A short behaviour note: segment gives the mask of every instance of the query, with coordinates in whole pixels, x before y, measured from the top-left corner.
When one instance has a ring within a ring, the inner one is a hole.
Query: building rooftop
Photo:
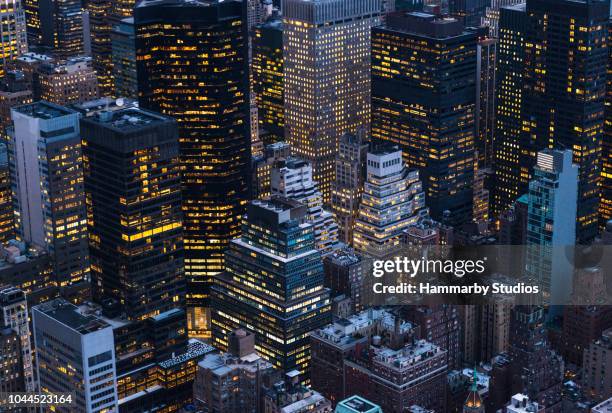
[[[314,392],[314,393],[302,399],[288,405],[284,407],[279,411],[282,413],[299,413],[311,411],[314,407],[319,406],[322,404],[329,404],[329,401],[319,393]]]
[[[91,122],[99,124],[119,132],[128,132],[133,130],[169,122],[173,122],[173,120],[158,114],[135,107],[119,108],[112,110],[99,110],[94,116],[90,116],[86,119]]]
[[[592,413],[612,413],[612,398],[611,398],[597,405],[592,409]]]
[[[336,408],[335,413],[382,413],[381,408],[373,403],[359,396],[355,395],[339,402]]]
[[[356,264],[362,261],[361,256],[356,253],[351,247],[345,247],[347,248],[338,249],[327,255],[325,258],[336,265],[341,266],[347,266],[351,265]]]
[[[420,12],[395,12],[387,16],[385,29],[399,31],[425,37],[440,39],[451,38],[467,34],[462,23],[457,19],[450,17],[444,17],[428,13]]]
[[[163,368],[168,369],[194,359],[199,358],[209,353],[216,351],[214,347],[208,344],[196,339],[190,339],[188,343],[186,351],[167,360],[160,362],[159,365]]]
[[[372,361],[375,363],[383,364],[391,368],[401,370],[408,368],[427,360],[438,354],[445,352],[444,350],[432,343],[425,340],[419,340],[412,344],[408,344],[401,349],[397,350],[385,347],[378,349],[375,348],[375,354]]]
[[[100,318],[94,315],[86,315],[82,314],[78,307],[73,304],[62,299],[55,299],[39,305],[33,308],[82,335],[89,334],[106,328],[110,328],[110,325]]]
[[[75,114],[78,113],[65,107],[44,101],[40,101],[34,103],[13,108],[14,111],[35,118],[47,120]]]

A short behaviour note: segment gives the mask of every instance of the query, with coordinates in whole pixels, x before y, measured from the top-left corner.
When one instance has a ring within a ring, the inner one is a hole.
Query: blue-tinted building
[[[305,223],[306,207],[299,203],[283,198],[274,198],[270,201],[252,201],[247,208],[247,215],[242,222],[242,237],[233,240],[226,254],[226,271],[218,277],[212,290],[212,325],[213,345],[225,350],[228,346],[228,335],[239,327],[254,333],[256,351],[278,368],[288,372],[296,369],[305,374],[310,358],[310,332],[331,322],[331,312],[329,292],[324,286],[324,273],[320,254],[315,248],[313,227]]]

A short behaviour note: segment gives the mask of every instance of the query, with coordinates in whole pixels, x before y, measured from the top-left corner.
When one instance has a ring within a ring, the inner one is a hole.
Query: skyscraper
[[[455,225],[472,221],[472,189],[475,142],[474,119],[476,115],[476,88],[475,75],[477,67],[476,53],[478,36],[476,32],[466,30],[457,19],[444,19],[434,15],[421,13],[397,13],[387,16],[386,25],[372,29],[372,136],[374,140],[390,142],[400,145],[408,166],[419,170],[426,194],[426,200],[434,219],[441,220],[445,211],[450,211],[450,223]]]
[[[87,0],[87,8],[89,15],[89,24],[91,36],[91,53],[93,65],[97,75],[98,85],[104,97],[112,94],[112,53],[111,34],[113,30],[113,23],[111,19],[112,6],[113,0]]]
[[[601,181],[601,195],[599,207],[599,215],[600,227],[604,227],[607,222],[612,219],[612,47],[608,47],[608,58],[606,87],[605,110],[605,121],[604,134],[602,140],[602,158]],[[612,39],[612,24],[608,25],[608,40]]]
[[[353,240],[355,249],[371,256],[385,256],[396,252],[400,245],[403,230],[418,223],[420,219],[427,217],[428,212],[418,170],[406,168],[402,156],[402,151],[393,146],[385,145],[376,148],[367,154],[367,177],[361,202],[356,220]]]
[[[124,108],[114,111],[101,111],[82,118],[81,123],[90,242],[94,296],[100,303],[112,299],[130,319],[144,319],[184,305],[185,291],[179,158],[178,129],[175,121],[148,111],[132,108]]]
[[[26,25],[27,41],[31,46],[40,45],[42,41],[41,23],[39,13],[39,4],[40,0],[23,0],[23,4],[25,13]]]
[[[572,289],[572,280],[574,269],[566,256],[566,247],[576,244],[576,229],[575,224],[577,217],[576,202],[578,194],[578,167],[572,163],[572,154],[570,150],[545,150],[538,153],[538,159],[534,171],[534,177],[529,186],[526,243],[527,247],[525,274],[538,281],[543,289],[547,302],[559,305],[568,303]]]
[[[330,202],[331,188],[334,177],[334,160],[339,140],[343,133],[354,132],[362,125],[368,132],[370,113],[370,45],[371,27],[378,23],[381,7],[380,0],[283,0],[283,39],[285,98],[285,135],[295,155],[312,163],[314,175],[326,203]]]
[[[28,307],[25,294],[22,290],[9,286],[0,288],[0,328],[7,327],[15,332],[16,337],[19,342],[20,355],[19,360],[21,364],[20,369],[23,375],[24,391],[33,392],[36,388],[36,381],[34,375],[34,369],[29,322]]]
[[[81,0],[38,0],[38,5],[33,7],[38,8],[38,17],[40,20],[41,44],[46,47],[53,49],[54,54],[61,58],[75,57],[84,54],[84,42],[83,19],[82,4]]]
[[[253,44],[253,60],[252,64],[253,80],[253,90],[255,95],[258,112],[258,118],[260,131],[265,131],[269,133],[265,143],[270,143],[283,140],[285,135],[284,130],[285,117],[284,113],[283,44],[283,25],[282,20],[278,15],[274,15],[260,25],[254,27]]]
[[[111,34],[112,66],[113,95],[119,97],[125,97],[133,99],[137,99],[138,95],[136,60],[135,39],[136,35],[133,16],[120,21]]]
[[[340,229],[340,240],[348,245],[352,244],[354,227],[366,175],[366,161],[368,149],[368,145],[365,139],[365,132],[362,128],[356,134],[346,133],[341,137],[335,161],[335,179],[332,186],[331,207]]]
[[[509,209],[516,199],[525,193],[530,177],[528,165],[520,160],[525,159],[523,154],[534,150],[532,141],[522,141],[521,131],[522,123],[521,119],[523,95],[523,67],[525,55],[525,44],[527,25],[525,7],[525,3],[499,9],[499,33],[497,58],[496,105],[493,161],[495,169],[495,183],[492,195],[492,216],[497,217]]]
[[[255,347],[258,353],[276,367],[288,372],[296,369],[306,374],[310,359],[310,332],[331,322],[329,291],[324,288],[324,276],[320,253],[316,250],[313,226],[304,222],[307,212],[306,207],[294,201],[274,197],[271,201],[254,201],[248,205],[246,216],[243,220],[242,237],[232,240],[226,259],[226,272],[218,277],[212,290],[213,322],[213,344],[222,349],[228,349],[228,336],[231,331],[242,328],[255,334]]]
[[[18,232],[22,240],[46,247],[52,257],[54,277],[63,293],[72,295],[73,288],[87,294],[89,288],[83,283],[89,279],[89,258],[87,234],[87,225],[83,176],[81,142],[77,112],[51,103],[39,102],[12,109],[13,127],[9,134],[9,154]]]
[[[338,245],[338,226],[330,212],[323,208],[323,198],[317,183],[313,181],[313,169],[310,163],[296,158],[291,158],[277,161],[271,172],[271,196],[278,196],[295,200],[307,207],[306,221],[313,226],[315,242],[315,248],[324,255],[333,251]]]
[[[10,169],[9,167],[7,145],[1,142],[0,147],[0,245],[4,245],[10,240],[15,238],[15,224],[12,195],[12,188],[10,176]]]
[[[105,409],[117,412],[116,365],[112,326],[95,315],[82,315],[77,307],[62,299],[56,299],[32,308],[33,330],[34,340],[36,349],[37,371],[41,392],[46,393],[59,393],[69,391],[74,393],[72,406],[59,406],[56,411],[63,412],[76,411],[92,413]]]
[[[606,40],[608,31],[609,3],[603,0],[585,1],[528,0],[524,12],[516,16],[518,24],[526,28],[524,38],[524,57],[512,71],[521,74],[521,82],[514,82],[513,86],[522,94],[520,105],[510,108],[498,100],[498,108],[520,114],[520,138],[517,146],[513,132],[507,130],[495,138],[503,141],[494,146],[507,164],[503,171],[503,181],[497,178],[496,187],[520,193],[526,192],[527,181],[531,178],[536,161],[536,153],[545,148],[573,149],[574,162],[579,166],[579,185],[577,231],[577,242],[586,243],[591,242],[597,233],[601,152],[604,123],[604,103],[606,84],[606,70],[608,57]],[[506,154],[504,146],[519,148],[518,156]],[[514,197],[497,210],[506,209]],[[503,58],[500,54],[500,80],[502,62]]]
[[[185,266],[188,283],[189,328],[192,334],[205,336],[210,334],[210,316],[206,309],[208,303],[209,289],[215,275],[223,270],[224,252],[230,241],[240,234],[240,220],[248,195],[250,156],[250,137],[248,73],[247,57],[248,47],[245,16],[242,2],[233,0],[220,2],[215,0],[166,0],[141,2],[135,9],[137,70],[140,106],[170,116],[179,121],[180,156],[182,176],[184,226]]]
[[[499,38],[500,9],[503,7],[517,5],[524,2],[524,0],[491,0],[490,5],[486,7],[485,16],[482,17],[481,21],[481,25],[489,27],[490,35],[494,38]]]
[[[7,0],[0,9],[0,32],[1,36],[0,43],[0,76],[4,76],[8,63],[15,58],[28,51],[25,11],[23,5],[22,0]]]

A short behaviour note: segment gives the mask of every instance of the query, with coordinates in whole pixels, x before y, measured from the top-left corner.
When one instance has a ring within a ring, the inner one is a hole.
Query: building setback
[[[136,38],[137,71],[140,106],[175,118],[179,124],[179,133],[184,223],[185,267],[188,283],[188,325],[192,335],[210,336],[209,289],[216,275],[224,270],[224,252],[230,241],[240,235],[240,221],[248,196],[251,139],[249,102],[248,47],[245,11],[242,2],[234,0],[220,2],[212,0],[174,0],[152,1],[139,2],[134,11]]]
[[[308,334],[331,321],[329,292],[324,287],[324,276],[320,253],[316,250],[313,227],[305,223],[306,207],[294,201],[274,197],[271,201],[254,201],[248,205],[247,215],[243,220],[242,237],[232,241],[226,257],[226,271],[219,276],[213,290],[213,343],[217,348],[228,349],[228,333],[240,328],[255,333],[255,347],[258,353],[278,368],[286,372],[298,370],[306,380],[310,361],[310,344]]]
[[[85,186],[88,211],[93,287],[95,299],[102,304],[109,300],[119,305],[129,319],[144,319],[184,305],[185,285],[183,262],[184,254],[183,246],[178,131],[176,122],[164,116],[137,108],[129,107],[111,111],[91,112],[80,121],[84,152]]]

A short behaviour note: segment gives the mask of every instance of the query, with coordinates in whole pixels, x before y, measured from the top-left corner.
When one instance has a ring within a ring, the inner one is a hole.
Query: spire
[[[472,392],[477,392],[478,388],[478,376],[477,372],[476,367],[474,367],[473,372],[473,377],[471,389]]]
[[[463,411],[465,413],[484,413],[484,405],[479,393],[478,392],[478,374],[475,366],[473,370],[472,382],[468,396],[464,404]]]

